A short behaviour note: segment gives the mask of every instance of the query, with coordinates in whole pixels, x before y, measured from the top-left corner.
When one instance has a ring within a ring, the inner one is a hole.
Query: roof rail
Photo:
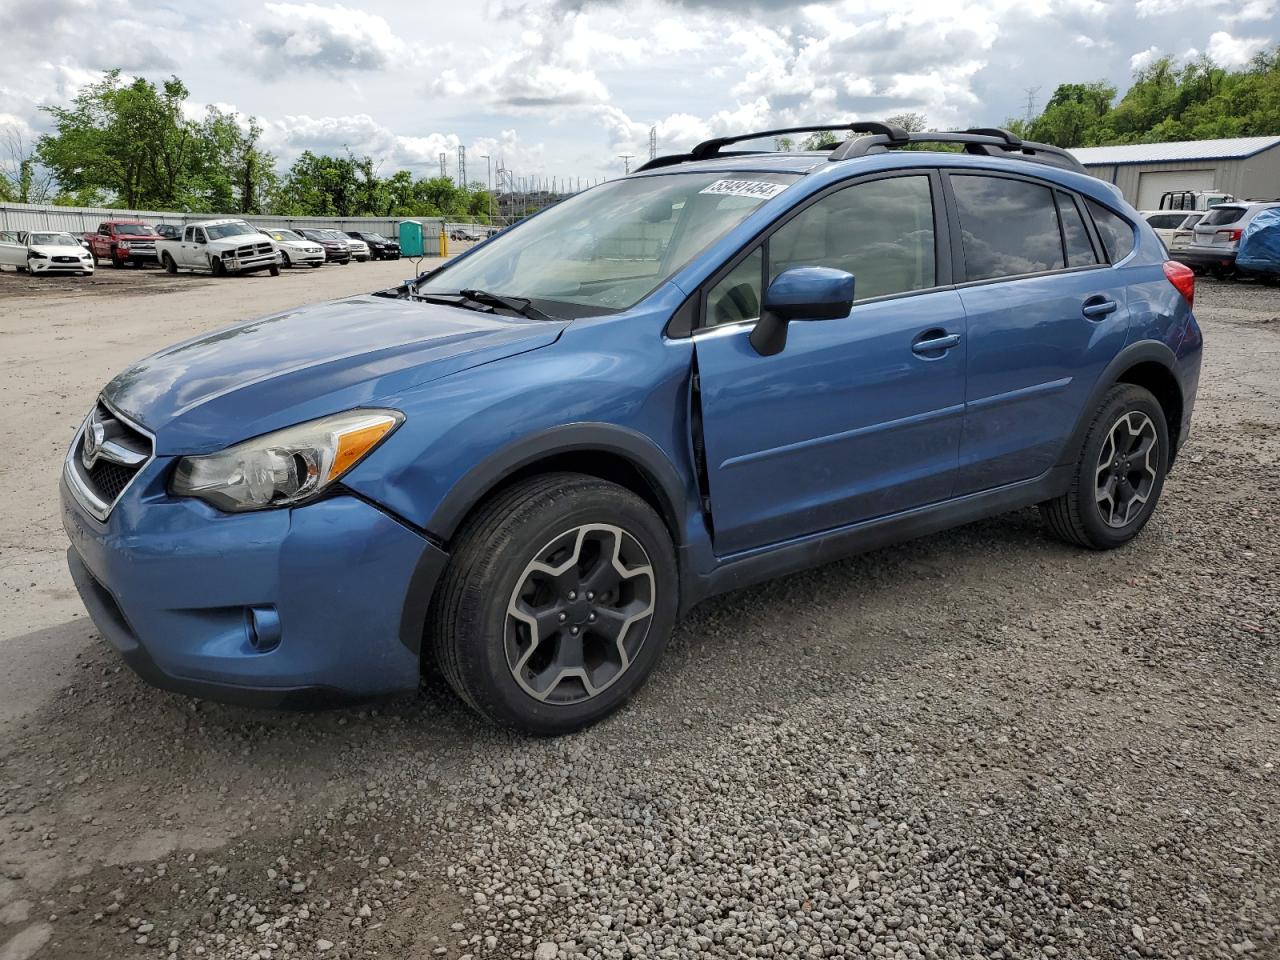
[[[873,135],[886,145],[900,145],[909,142],[909,133],[898,125],[874,121],[854,121],[849,123],[793,127],[751,132],[733,136],[709,139],[698,144],[688,153],[663,156],[652,159],[638,168],[636,172],[684,163],[715,158],[721,156],[739,156],[763,153],[769,151],[733,151],[726,154],[721,152],[721,148],[736,143],[758,139],[802,133],[846,131]]]
[[[975,128],[965,131],[927,132],[907,132],[905,139],[891,139],[883,135],[875,134],[845,141],[834,149],[829,160],[837,161],[886,152],[891,148],[900,147],[908,143],[955,143],[964,145],[965,151],[971,154],[1028,160],[1087,174],[1087,170],[1069,151],[1056,146],[1023,140],[1007,130],[995,128]]]

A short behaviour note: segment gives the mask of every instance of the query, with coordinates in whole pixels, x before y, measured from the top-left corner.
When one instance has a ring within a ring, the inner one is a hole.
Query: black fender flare
[[[687,484],[669,458],[653,440],[638,431],[605,422],[582,422],[557,426],[520,438],[486,457],[455,483],[436,508],[427,522],[426,529],[446,542],[452,538],[466,516],[481,499],[510,475],[540,460],[563,454],[598,452],[624,458],[645,477],[661,501],[663,520],[671,528],[677,549],[685,539],[685,504],[688,499]]]
[[[1062,466],[1074,463],[1093,415],[1108,390],[1118,382],[1125,371],[1138,364],[1154,361],[1164,367],[1177,380],[1175,371],[1176,355],[1166,343],[1154,340],[1144,340],[1127,345],[1107,365],[1097,379],[1086,402],[1081,409],[1076,425],[1061,452],[1057,465]]]

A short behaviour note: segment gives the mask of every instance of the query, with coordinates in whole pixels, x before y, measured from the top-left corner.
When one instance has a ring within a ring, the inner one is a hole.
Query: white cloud
[[[1129,66],[1132,71],[1139,71],[1149,66],[1162,56],[1162,53],[1157,46],[1153,45],[1146,49],[1133,54],[1129,59]]]
[[[1226,67],[1239,67],[1245,65],[1256,54],[1269,46],[1271,42],[1270,38],[1260,37],[1236,37],[1224,31],[1220,31],[1210,35],[1207,52],[1210,58],[1220,65]]]
[[[264,17],[249,25],[257,57],[268,69],[282,62],[337,71],[366,71],[390,68],[400,60],[406,64],[413,59],[412,52],[384,17],[361,10],[338,5],[326,6],[310,3],[267,2],[263,4]]]

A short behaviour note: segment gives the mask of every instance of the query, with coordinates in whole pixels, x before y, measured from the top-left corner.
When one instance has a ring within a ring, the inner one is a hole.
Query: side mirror
[[[814,266],[792,268],[782,272],[771,282],[765,294],[761,316],[749,338],[752,347],[762,356],[771,356],[781,351],[785,346],[789,322],[843,318],[849,314],[854,300],[855,279],[852,274],[831,268]]]

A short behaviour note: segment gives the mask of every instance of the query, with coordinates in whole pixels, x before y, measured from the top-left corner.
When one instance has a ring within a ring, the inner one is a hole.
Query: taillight
[[[1195,283],[1195,274],[1189,267],[1175,260],[1166,260],[1163,264],[1164,273],[1169,281],[1187,301],[1188,306],[1193,306]]]
[[[1215,236],[1223,242],[1230,243],[1237,242],[1241,239],[1242,233],[1242,229],[1233,229],[1229,230],[1220,230],[1216,232]]]

